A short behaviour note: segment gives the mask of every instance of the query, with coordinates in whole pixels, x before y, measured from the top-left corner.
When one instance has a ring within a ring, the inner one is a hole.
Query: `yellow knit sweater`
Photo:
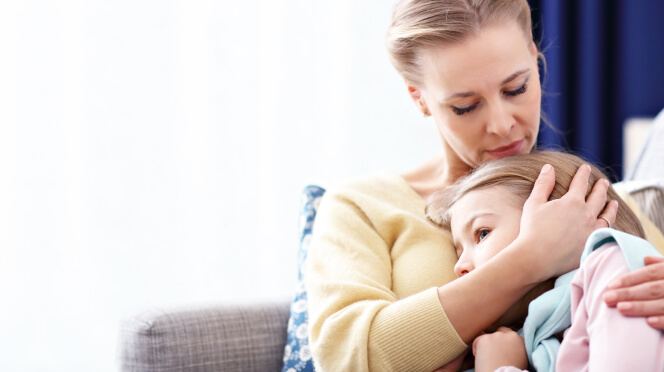
[[[436,288],[456,278],[453,268],[457,258],[449,235],[428,221],[424,214],[425,202],[400,176],[391,172],[383,172],[353,181],[335,190],[329,190],[323,198],[316,218],[305,277],[308,292],[310,341],[317,371],[431,371],[446,363],[467,348],[448,320],[439,301]],[[660,251],[664,251],[664,238],[649,220],[643,224],[649,239]]]

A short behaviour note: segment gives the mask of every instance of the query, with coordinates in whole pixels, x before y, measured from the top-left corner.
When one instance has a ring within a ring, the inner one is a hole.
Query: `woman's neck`
[[[459,178],[469,171],[471,167],[454,167],[449,161],[444,151],[438,154],[416,168],[402,174],[402,178],[409,184],[412,189],[424,199],[427,199],[431,194],[440,189],[448,186],[452,184]]]

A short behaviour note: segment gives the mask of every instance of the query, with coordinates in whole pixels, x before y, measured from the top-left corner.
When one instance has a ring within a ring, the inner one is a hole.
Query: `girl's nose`
[[[465,275],[474,270],[474,267],[468,253],[464,251],[455,265],[454,270],[455,274],[459,277]]]

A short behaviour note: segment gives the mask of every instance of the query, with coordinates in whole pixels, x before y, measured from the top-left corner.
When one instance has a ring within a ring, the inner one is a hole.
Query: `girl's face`
[[[541,96],[536,47],[532,41],[527,39],[515,21],[504,24],[486,27],[476,36],[456,45],[429,48],[423,52],[421,63],[424,84],[422,88],[408,87],[411,96],[419,107],[433,116],[443,142],[449,165],[459,170],[475,168],[486,161],[519,153],[529,153],[535,143],[539,128]]]
[[[522,208],[506,186],[493,186],[487,188],[472,191],[460,198],[451,208],[451,229],[455,248],[459,259],[454,268],[456,274],[460,277],[470,272],[491,259],[516,239],[519,233]]]

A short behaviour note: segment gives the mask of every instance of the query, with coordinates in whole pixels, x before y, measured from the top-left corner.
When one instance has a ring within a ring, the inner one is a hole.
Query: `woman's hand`
[[[613,224],[617,211],[617,203],[612,202],[605,206],[607,198],[608,180],[601,180],[595,183],[590,194],[586,198],[590,168],[587,164],[580,167],[574,177],[566,194],[558,200],[547,201],[555,183],[555,170],[548,164],[543,167],[530,196],[524,205],[519,236],[516,239],[529,249],[522,249],[523,254],[532,254],[533,279],[539,282],[578,268],[581,254],[587,239],[594,230],[600,227],[607,227],[607,222],[597,216],[608,218]]]
[[[657,329],[664,330],[664,258],[660,257],[647,257],[644,259],[645,267],[623,275],[617,278],[609,284],[609,288],[604,295],[604,301],[610,307],[617,307],[618,311],[624,315],[635,317],[645,317],[649,325]]]
[[[492,372],[501,367],[506,366],[512,366],[524,370],[528,368],[528,360],[524,340],[514,331],[506,327],[500,327],[496,332],[489,334],[484,334],[479,336],[473,341],[472,350],[475,357],[475,370],[478,372],[490,371]]]

